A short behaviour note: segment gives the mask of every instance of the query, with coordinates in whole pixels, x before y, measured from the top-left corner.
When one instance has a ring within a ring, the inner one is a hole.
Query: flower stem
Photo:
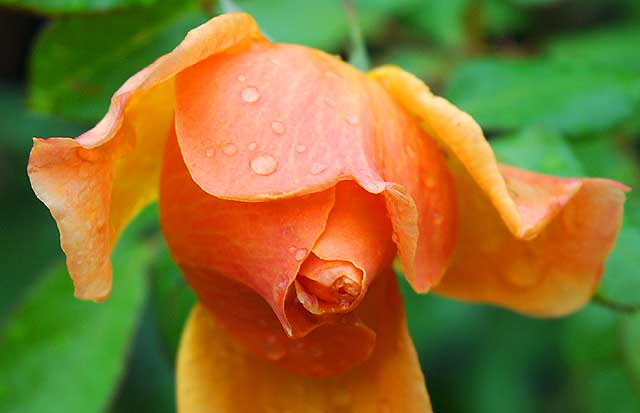
[[[343,0],[344,7],[348,20],[350,30],[351,44],[349,55],[349,62],[354,66],[364,71],[368,70],[370,65],[370,61],[363,36],[361,28],[358,21],[355,6],[353,0]]]
[[[598,293],[593,296],[592,301],[615,312],[629,314],[633,314],[640,311],[640,305],[629,304],[625,303],[618,302],[605,297],[599,293]]]

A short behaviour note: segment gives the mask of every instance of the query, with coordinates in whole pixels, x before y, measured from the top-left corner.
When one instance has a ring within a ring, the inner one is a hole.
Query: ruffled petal
[[[64,138],[36,139],[29,160],[28,173],[35,193],[50,209],[59,227],[62,247],[67,257],[67,265],[75,287],[75,295],[79,298],[99,301],[108,298],[111,286],[111,266],[109,256],[121,230],[143,207],[156,198],[162,148],[173,121],[173,76],[185,68],[213,54],[235,48],[248,47],[249,43],[264,41],[251,17],[241,14],[217,17],[190,32],[178,47],[129,79],[113,96],[108,113],[94,128],[75,139]]]
[[[625,187],[615,182],[602,179],[563,179],[541,175],[503,166],[501,172],[521,215],[525,218],[540,223],[540,234],[532,240],[517,239],[509,231],[493,205],[475,182],[463,172],[456,176],[461,204],[459,242],[453,263],[435,292],[457,299],[496,304],[535,316],[561,316],[580,308],[590,299],[602,275],[603,264],[612,247],[621,224]]]
[[[273,363],[255,356],[236,343],[209,313],[202,307],[195,307],[184,331],[178,357],[177,378],[178,413],[237,413],[258,411],[319,413],[348,411],[355,413],[384,412],[423,413],[432,411],[417,357],[406,327],[402,305],[394,277],[390,276],[375,282],[362,305],[363,319],[375,329],[377,336],[376,346],[369,360],[349,372],[330,378],[319,379],[302,376],[284,369]],[[349,353],[353,343],[342,342],[340,351]],[[318,353],[311,351],[304,353],[307,358],[314,359]],[[287,358],[294,347],[284,351],[282,358]]]
[[[407,111],[419,119],[424,129],[440,142],[451,157],[448,164],[454,175],[459,208],[459,223],[458,238],[454,261],[437,291],[452,297],[501,305],[526,313],[543,316],[562,315],[574,310],[586,302],[596,287],[601,274],[604,261],[611,249],[620,226],[625,186],[612,181],[596,179],[564,179],[535,174],[509,167],[498,165],[492,150],[475,121],[444,99],[433,95],[420,80],[396,67],[383,67],[372,73]]]

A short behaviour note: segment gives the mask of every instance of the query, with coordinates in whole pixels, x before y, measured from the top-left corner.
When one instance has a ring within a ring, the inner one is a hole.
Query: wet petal
[[[245,202],[224,200],[210,195],[202,190],[192,179],[185,165],[174,133],[166,144],[160,188],[160,216],[163,232],[175,261],[181,266],[188,280],[205,305],[212,301],[201,295],[214,293],[215,285],[209,278],[218,275],[228,277],[250,288],[272,306],[285,329],[292,333],[297,329],[287,317],[285,310],[285,299],[302,263],[323,231],[334,202],[334,189],[330,189],[302,197],[266,202]]]
[[[455,205],[451,179],[436,143],[427,137],[414,120],[393,101],[377,82],[332,56],[300,46],[263,44],[249,51],[232,56],[215,56],[178,75],[176,87],[177,104],[176,123],[179,144],[194,180],[208,193],[222,198],[249,201],[275,199],[313,192],[332,186],[339,180],[353,179],[372,194],[384,192],[409,280],[420,289],[425,289],[442,276],[453,249]],[[420,273],[416,275],[413,267],[420,267]]]
[[[454,174],[459,208],[459,228],[455,259],[438,289],[443,294],[468,300],[493,303],[536,315],[564,315],[584,304],[594,290],[602,272],[602,265],[612,246],[620,224],[625,187],[612,181],[595,179],[564,179],[545,176],[498,165],[492,150],[475,121],[444,99],[433,95],[421,81],[397,68],[384,66],[372,73],[405,109],[421,121],[424,129],[440,142],[451,157],[448,164]]]
[[[201,412],[239,413],[259,410],[322,413],[329,411],[358,413],[381,412],[423,413],[431,410],[423,378],[413,345],[407,331],[400,297],[393,276],[375,282],[362,306],[364,320],[373,327],[377,334],[376,346],[369,360],[349,372],[331,378],[317,379],[298,375],[254,355],[238,345],[204,308],[198,307],[194,310],[184,331],[178,358],[177,379],[178,412],[182,413]],[[340,351],[349,352],[353,343],[343,342]],[[306,357],[314,358],[311,351]]]
[[[251,17],[240,14],[220,16],[193,30],[175,50],[133,76],[114,94],[108,113],[94,128],[75,139],[62,138],[36,139],[29,161],[28,172],[36,195],[48,206],[57,222],[61,235],[61,245],[67,257],[67,265],[75,286],[75,296],[84,299],[103,300],[109,295],[111,283],[110,252],[124,226],[146,205],[156,198],[162,148],[173,121],[173,76],[185,68],[215,53],[238,47],[245,47],[251,42],[264,41]]]
[[[513,168],[501,167],[505,180],[523,217],[534,217],[545,226],[533,240],[523,240],[513,237],[493,206],[475,183],[462,173],[457,180],[461,205],[459,242],[454,261],[446,276],[436,289],[436,293],[465,300],[496,304],[535,316],[561,316],[580,308],[590,299],[602,275],[603,264],[613,245],[621,223],[625,187],[615,182],[599,179],[563,179],[526,172]]]
[[[380,272],[385,271],[391,264],[396,249],[392,240],[392,230],[383,198],[365,191],[352,181],[346,181],[337,184],[335,203],[327,221],[326,227],[312,249],[313,255],[307,258],[300,270],[296,285],[299,298],[311,312],[318,314],[325,313],[351,311],[363,298],[370,284]]]

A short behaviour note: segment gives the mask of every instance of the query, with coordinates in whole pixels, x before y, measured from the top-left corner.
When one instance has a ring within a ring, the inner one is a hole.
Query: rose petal
[[[453,250],[455,203],[451,179],[436,143],[422,132],[414,119],[401,109],[375,81],[332,56],[300,46],[261,44],[248,51],[229,56],[213,56],[178,75],[176,86],[176,124],[179,144],[193,179],[208,193],[222,198],[249,201],[277,199],[318,191],[333,186],[339,180],[353,179],[372,194],[384,192],[409,280],[420,289],[425,289],[442,276]],[[420,274],[414,275],[414,265],[420,267]],[[418,243],[420,254],[416,255]]]
[[[129,79],[113,96],[108,113],[95,127],[74,140],[66,138],[36,139],[29,161],[28,173],[36,195],[48,206],[57,222],[61,235],[61,245],[67,257],[67,265],[75,286],[75,295],[81,299],[104,300],[109,296],[111,284],[110,252],[124,226],[146,205],[156,198],[162,148],[173,119],[173,76],[185,68],[213,54],[234,48],[245,47],[251,42],[264,41],[251,17],[240,13],[218,17],[191,31],[178,47]]]
[[[480,128],[471,117],[442,98],[433,95],[421,81],[398,68],[384,66],[372,73],[405,109],[423,122],[423,127],[439,140],[453,157],[448,164],[455,175],[459,207],[459,238],[454,261],[437,292],[463,299],[493,303],[536,315],[560,315],[575,310],[589,298],[596,286],[602,271],[602,265],[612,246],[620,226],[625,186],[608,180],[588,179],[565,179],[549,177],[498,165],[494,155]]]
[[[508,167],[500,167],[520,214],[526,219],[534,219],[543,225],[538,236],[531,240],[516,239],[508,230],[502,219],[476,183],[461,171],[456,180],[460,193],[461,204],[459,242],[454,261],[442,282],[436,289],[436,293],[459,299],[500,305],[525,313],[538,316],[559,316],[567,314],[585,305],[596,289],[603,270],[603,264],[613,245],[621,223],[624,188],[618,183],[601,179],[563,179],[531,173]]]
[[[181,266],[186,277],[205,305],[215,300],[206,298],[204,294],[221,294],[210,277],[225,276],[247,286],[269,303],[285,328],[292,334],[304,334],[297,331],[301,328],[304,333],[308,330],[289,320],[285,311],[285,299],[303,261],[325,228],[327,218],[334,204],[334,189],[296,198],[267,202],[244,202],[224,200],[204,192],[192,179],[185,165],[174,134],[167,140],[160,186],[160,217],[163,231],[174,260]]]
[[[177,377],[178,412],[182,413],[201,412],[254,412],[260,409],[314,413],[349,411],[356,413],[383,411],[410,413],[430,412],[431,408],[417,357],[406,327],[401,301],[394,277],[390,276],[374,284],[362,307],[367,314],[363,316],[377,331],[376,347],[370,359],[351,371],[332,378],[316,379],[298,375],[254,355],[237,344],[201,306],[195,308],[184,331],[178,358]],[[344,343],[340,351],[349,352],[353,343]],[[314,358],[313,352],[307,352],[307,357]]]

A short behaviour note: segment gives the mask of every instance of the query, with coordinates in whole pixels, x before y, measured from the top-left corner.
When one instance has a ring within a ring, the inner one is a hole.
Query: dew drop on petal
[[[237,152],[237,147],[233,143],[223,144],[222,150],[225,155],[231,156],[236,154]]]
[[[248,146],[248,150],[252,151],[256,149],[257,147],[257,143],[255,142],[251,142]]]
[[[258,101],[260,97],[260,94],[257,88],[253,87],[247,87],[242,90],[241,95],[242,99],[246,102],[251,103]]]
[[[302,153],[306,150],[306,146],[302,145],[297,145],[295,149],[297,153]]]
[[[335,72],[329,71],[327,71],[323,74],[327,77],[332,78],[337,78],[339,77]]]
[[[270,360],[274,361],[282,359],[286,355],[286,350],[284,346],[276,336],[269,336],[266,341],[264,349],[266,357]]]
[[[279,60],[275,58],[272,58],[271,57],[270,62],[275,65],[279,65],[280,63],[280,61]]]
[[[346,121],[351,125],[356,125],[358,124],[360,120],[358,115],[356,114],[350,114],[345,117]]]
[[[278,162],[273,156],[269,155],[260,155],[253,158],[250,162],[250,167],[256,174],[264,176],[269,175],[273,173],[277,170]]]
[[[215,151],[213,148],[208,148],[210,149],[207,149],[205,153],[206,157],[210,158],[211,157],[214,155]]]
[[[290,252],[292,254],[296,252],[297,248],[297,247],[293,245],[288,248],[289,254]]]
[[[443,216],[437,211],[433,213],[433,223],[437,225],[441,224],[443,221]]]
[[[316,175],[317,175],[323,172],[327,167],[327,165],[321,163],[317,163],[317,162],[313,164],[311,168],[311,174]]]
[[[284,133],[286,129],[283,123],[279,121],[274,121],[271,123],[271,127],[274,132],[275,133],[279,135],[285,134]]]
[[[246,81],[246,77],[244,75],[240,75],[239,77],[238,75],[238,79],[241,83],[242,82]]]
[[[302,260],[306,257],[307,253],[307,249],[303,248],[302,248],[295,250],[295,254],[294,256],[297,261],[301,261]]]

